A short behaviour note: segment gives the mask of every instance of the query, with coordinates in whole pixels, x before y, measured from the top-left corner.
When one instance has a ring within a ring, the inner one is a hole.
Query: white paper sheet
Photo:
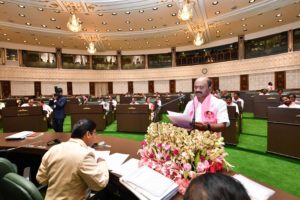
[[[240,181],[247,191],[248,195],[250,196],[251,200],[266,200],[270,198],[275,192],[275,191],[268,188],[247,178],[246,177],[239,174],[237,174],[232,177],[239,181]]]
[[[33,131],[21,131],[23,132],[18,132],[18,133],[5,137],[6,140],[13,140],[24,139],[28,136],[34,133]]]
[[[186,128],[192,128],[191,122],[192,124],[192,119],[190,118],[191,117],[182,113],[173,112],[171,111],[166,111],[168,112],[168,116],[172,123],[179,127]]]
[[[129,154],[113,153],[115,154],[112,154],[106,159],[109,171],[110,170],[112,170],[120,168],[120,167],[124,161],[128,158]]]
[[[109,156],[110,152],[111,151],[100,151],[96,150],[94,151],[95,157],[96,159],[101,158],[105,160],[107,160]]]
[[[139,166],[138,167],[139,160],[135,159],[136,158],[132,158],[123,164],[118,168],[114,169],[113,173],[117,174],[115,175],[124,176],[130,174],[137,170],[138,170]]]

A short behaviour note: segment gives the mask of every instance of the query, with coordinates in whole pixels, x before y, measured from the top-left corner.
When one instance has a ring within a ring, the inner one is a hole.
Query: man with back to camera
[[[63,132],[63,127],[65,116],[65,112],[64,108],[66,103],[66,98],[62,96],[63,90],[60,88],[55,87],[55,93],[53,96],[53,97],[54,98],[49,101],[49,105],[53,107],[53,128],[55,132]]]
[[[74,124],[71,137],[68,141],[54,146],[47,151],[43,158],[36,177],[39,183],[48,185],[45,200],[70,199],[82,200],[87,198],[89,194],[89,190],[98,191],[106,187],[109,180],[109,174],[106,162],[100,158],[96,160],[94,153],[89,147],[94,144],[94,137],[96,134],[96,125],[93,121],[86,119],[82,119]]]
[[[194,84],[194,88],[195,96],[192,100],[188,102],[184,111],[184,114],[189,115],[193,122],[192,121],[193,128],[200,130],[207,130],[217,132],[223,131],[224,129],[230,125],[230,123],[227,110],[227,106],[225,102],[221,99],[217,98],[211,94],[212,82],[209,78],[205,77],[201,77],[196,80]]]

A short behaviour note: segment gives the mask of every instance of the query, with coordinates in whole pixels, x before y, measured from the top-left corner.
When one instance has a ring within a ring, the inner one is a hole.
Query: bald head
[[[202,101],[202,100],[206,99],[204,98],[210,94],[210,93],[212,82],[209,78],[205,77],[200,77],[202,78],[199,78],[195,81],[194,86],[194,90],[195,94],[198,98],[198,100]]]

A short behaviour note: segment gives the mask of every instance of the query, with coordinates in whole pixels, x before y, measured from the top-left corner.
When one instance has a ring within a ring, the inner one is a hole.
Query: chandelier
[[[190,20],[192,18],[193,14],[193,5],[194,3],[189,0],[185,0],[183,3],[182,8],[178,11],[178,15],[179,19],[183,20],[184,21]]]
[[[94,54],[97,50],[95,47],[95,46],[94,42],[90,42],[87,48],[87,50],[90,54]]]
[[[201,32],[197,32],[197,33],[194,39],[194,45],[197,46],[201,46],[204,42],[203,34]]]
[[[72,15],[69,20],[67,24],[68,29],[73,32],[79,32],[81,29],[81,23],[79,19],[79,18],[76,17],[75,14],[72,14]]]

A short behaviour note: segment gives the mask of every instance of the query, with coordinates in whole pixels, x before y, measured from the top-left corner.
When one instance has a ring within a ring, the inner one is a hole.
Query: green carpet
[[[239,143],[236,147],[232,146],[225,146],[226,150],[229,154],[227,160],[236,167],[232,168],[235,172],[240,173],[251,178],[287,192],[296,196],[300,197],[300,160],[287,158],[286,157],[274,155],[266,153],[267,143],[267,121],[263,119],[258,119],[254,118],[253,113],[243,113],[242,133],[240,135]],[[106,135],[123,138],[126,138],[138,141],[142,141],[144,137],[144,133],[131,133],[117,132],[117,124],[115,120],[111,125],[107,126],[105,130],[96,132],[100,135]],[[64,126],[64,132],[71,132],[71,124],[69,116],[65,119]],[[165,122],[169,122],[167,115],[162,115],[161,121]],[[49,128],[49,132],[54,130]],[[0,129],[1,133],[4,129]]]

